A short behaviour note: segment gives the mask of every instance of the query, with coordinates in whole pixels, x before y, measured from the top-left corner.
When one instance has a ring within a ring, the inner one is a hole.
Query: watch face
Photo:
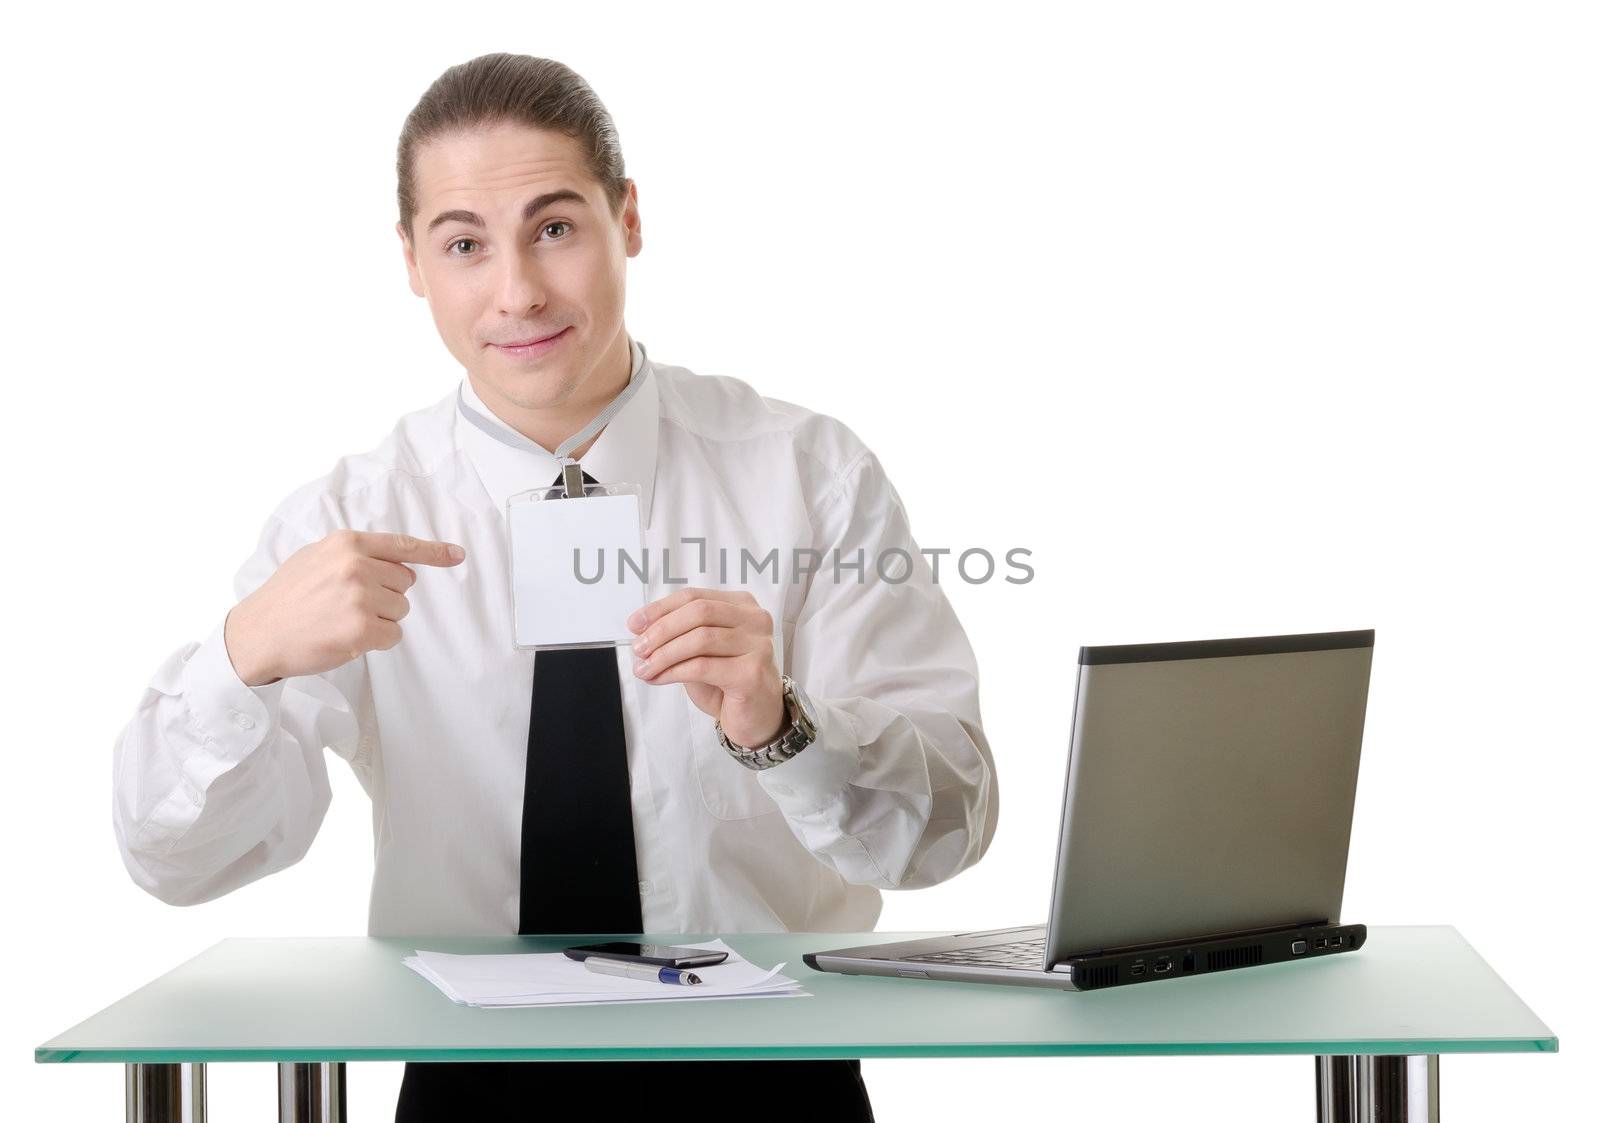
[[[810,700],[798,683],[791,679],[786,678],[786,684],[795,702],[799,713],[798,722],[808,737],[814,737],[817,722],[815,713]]]

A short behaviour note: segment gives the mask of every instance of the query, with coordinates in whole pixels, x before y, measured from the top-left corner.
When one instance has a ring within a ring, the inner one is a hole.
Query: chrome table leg
[[[282,1063],[278,1064],[279,1082],[279,1123],[345,1123],[348,1119],[345,1098],[345,1063]]]
[[[1435,1055],[1324,1055],[1316,1057],[1318,1123],[1439,1123],[1439,1057]]]
[[[1353,1123],[1357,1118],[1355,1111],[1355,1058],[1347,1055],[1318,1055],[1316,1059],[1317,1123]]]
[[[133,1063],[125,1065],[125,1116],[128,1123],[206,1123],[205,1065],[200,1063],[145,1064]]]

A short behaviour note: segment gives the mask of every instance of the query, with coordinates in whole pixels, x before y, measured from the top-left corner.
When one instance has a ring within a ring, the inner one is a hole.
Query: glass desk
[[[464,953],[543,951],[624,935],[479,938],[234,938],[222,942],[36,1048],[36,1062],[126,1064],[128,1120],[204,1120],[204,1064],[225,1061],[277,1061],[281,1120],[344,1120],[344,1063],[354,1061],[745,1059],[1246,1054],[1303,1054],[1315,1057],[1320,1120],[1438,1119],[1438,1055],[1557,1050],[1557,1038],[1451,926],[1371,927],[1365,948],[1349,954],[1086,992],[818,973],[802,963],[801,953],[949,933],[722,933],[725,940],[758,965],[782,963],[813,997],[490,1010],[457,1006],[400,962],[419,948]],[[647,942],[692,944],[718,933],[652,933]]]

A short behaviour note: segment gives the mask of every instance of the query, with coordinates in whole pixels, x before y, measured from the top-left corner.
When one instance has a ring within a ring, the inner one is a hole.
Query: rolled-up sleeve
[[[244,683],[233,666],[224,641],[225,613],[201,643],[189,642],[169,654],[147,684],[134,713],[117,738],[113,752],[112,825],[125,866],[138,886],[166,902],[183,905],[207,901],[296,862],[306,853],[330,805],[330,787],[323,749],[331,748],[350,762],[360,776],[376,732],[364,659],[354,661],[321,675],[293,677],[254,687]],[[275,516],[268,520],[256,548],[235,576],[235,595],[241,600],[266,581],[288,555],[313,536],[294,531]]]
[[[863,449],[813,516],[820,559],[795,622],[786,635],[786,669],[812,699],[818,722],[817,740],[798,755],[757,775],[802,844],[849,882],[887,889],[921,888],[949,879],[981,858],[992,840],[998,818],[998,794],[993,757],[981,726],[976,658],[957,617],[913,538],[904,505],[873,454]]]

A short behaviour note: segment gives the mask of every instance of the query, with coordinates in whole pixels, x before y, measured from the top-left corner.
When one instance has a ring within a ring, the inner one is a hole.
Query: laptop
[[[818,971],[1089,990],[1346,953],[1365,943],[1366,926],[1339,922],[1375,632],[1366,630],[1080,648],[1068,762],[1048,923],[808,953],[803,960]]]

